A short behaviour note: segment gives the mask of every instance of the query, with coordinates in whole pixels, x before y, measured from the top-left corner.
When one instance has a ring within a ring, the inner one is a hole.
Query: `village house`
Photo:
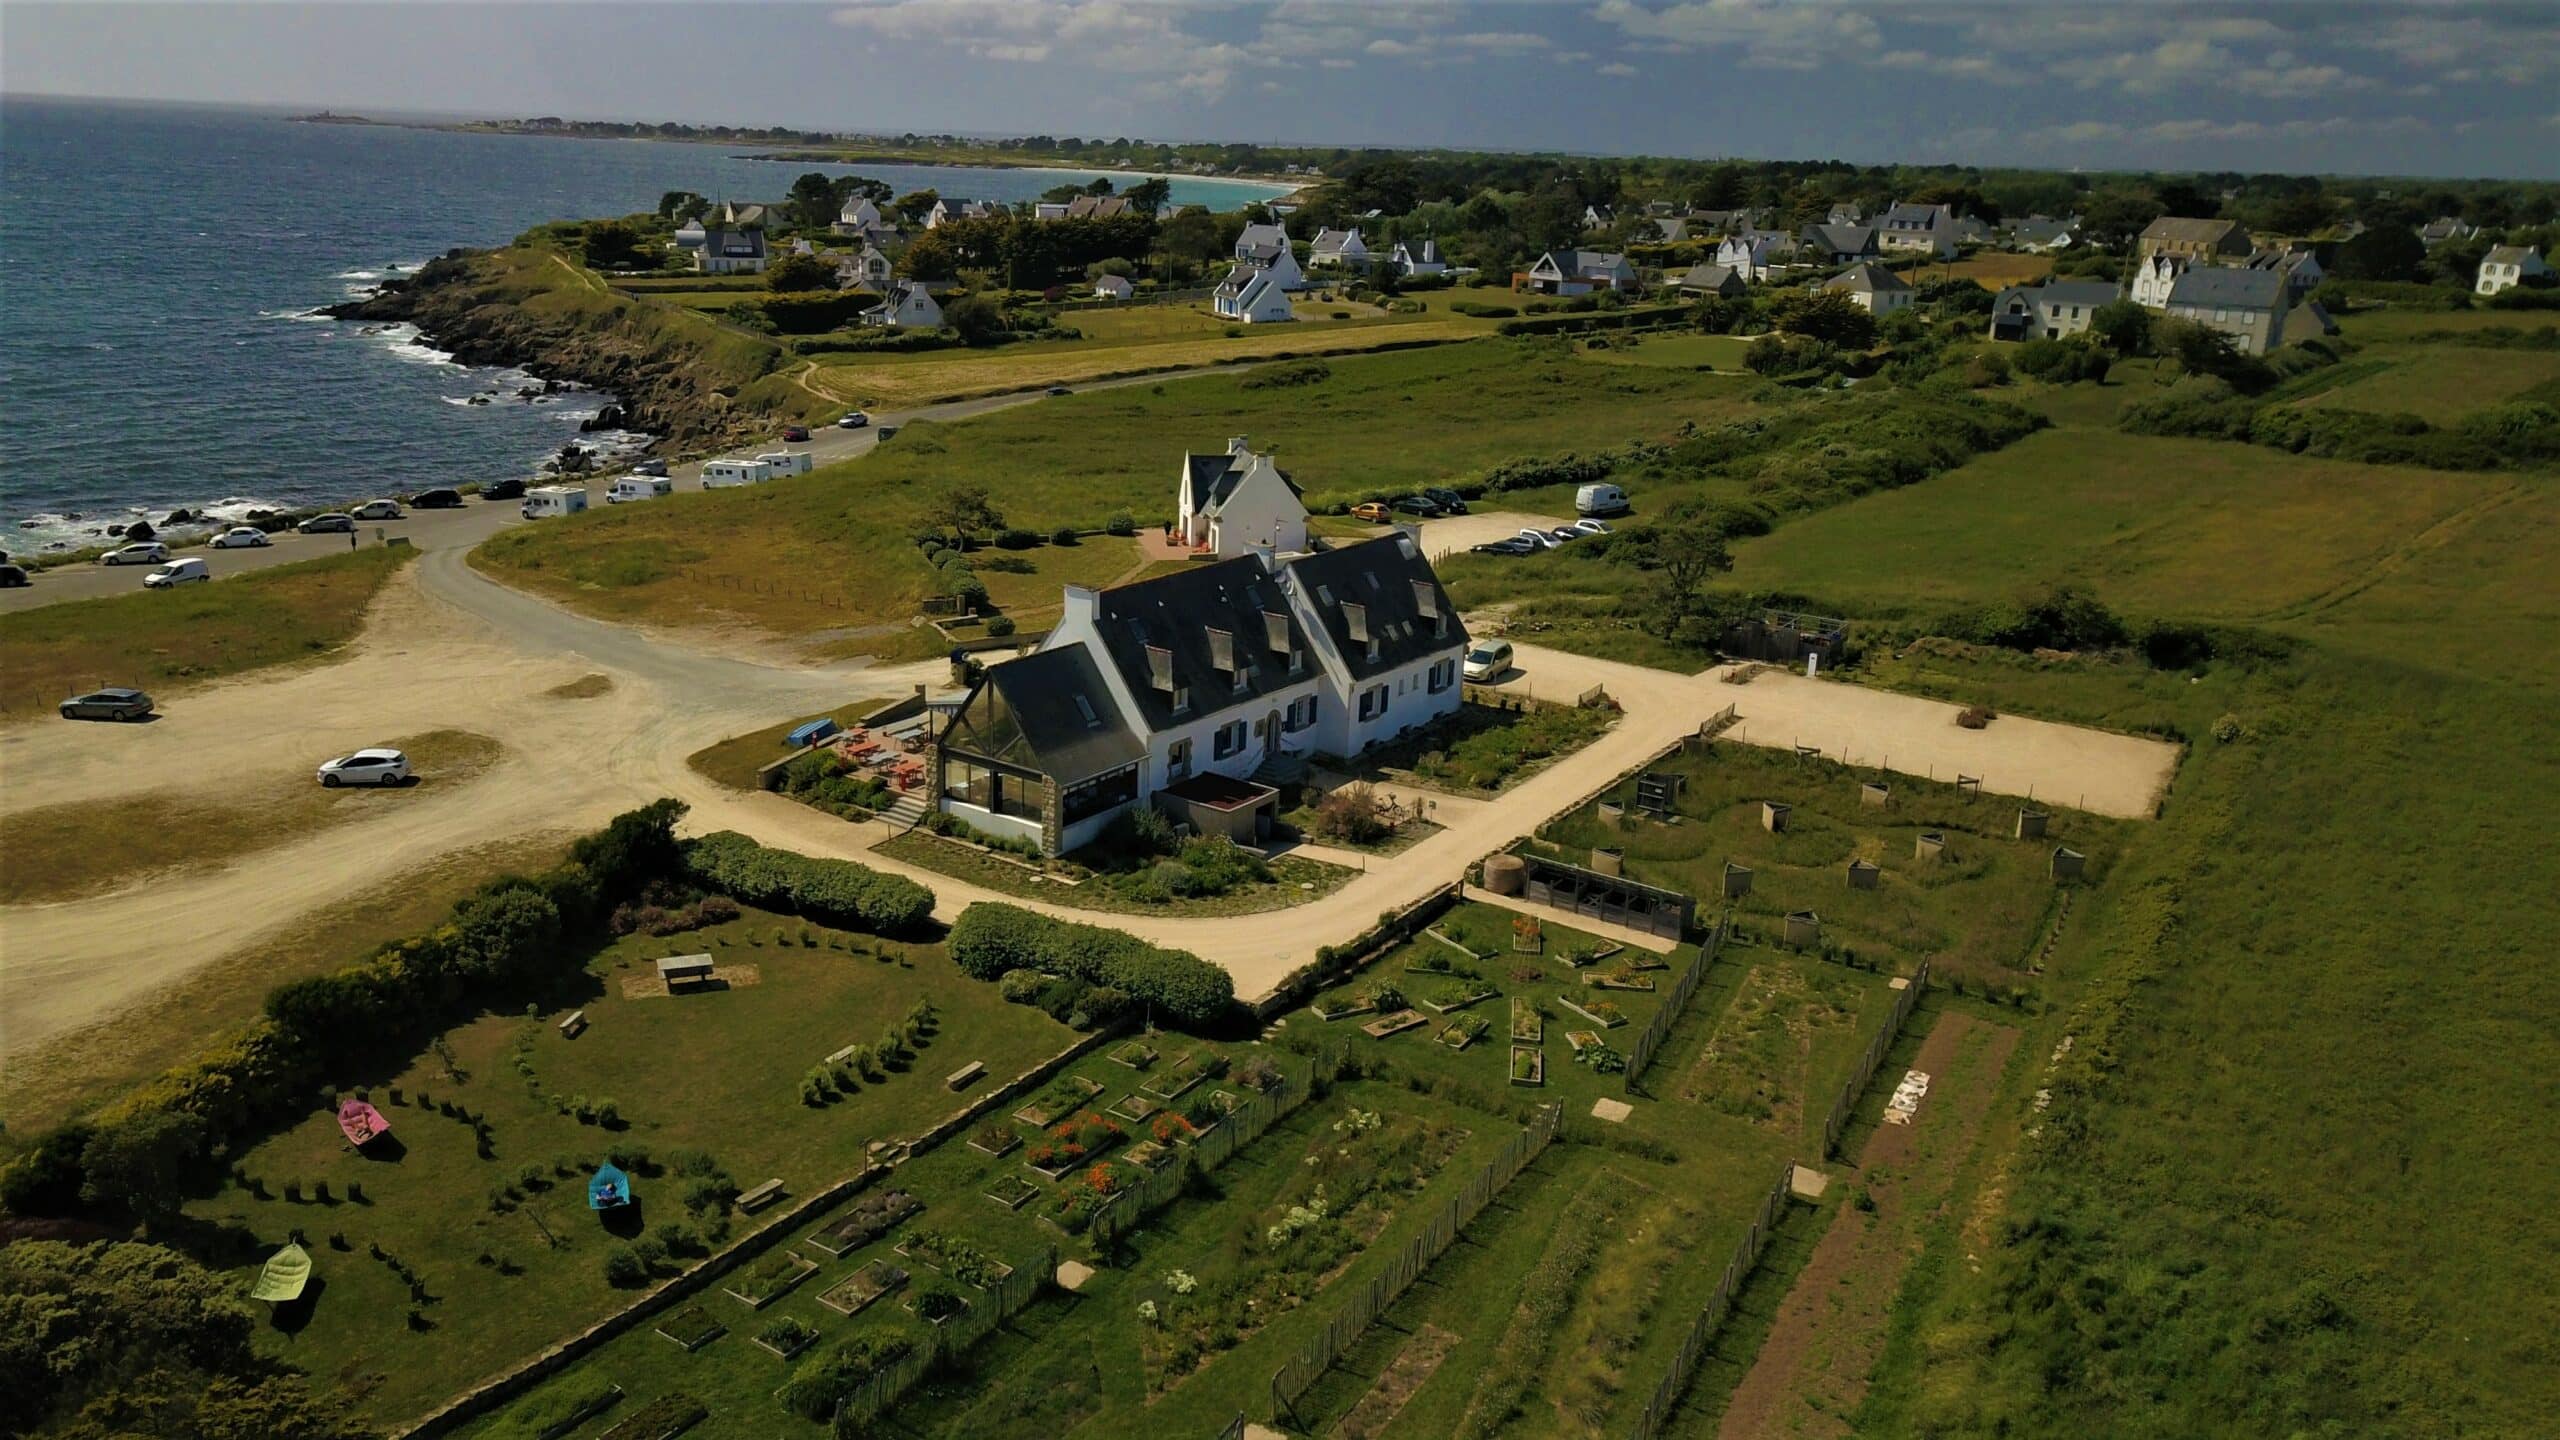
[[[2476,273],[2475,290],[2479,295],[2492,296],[2532,280],[2553,275],[2553,269],[2541,256],[2536,246],[2495,245],[2485,256]]]
[[[1081,195],[1068,202],[1059,218],[1068,219],[1106,219],[1122,217],[1134,213],[1129,198],[1121,195]]]
[[[1923,254],[1941,260],[1953,259],[1957,252],[1957,220],[1950,207],[1944,204],[1924,204],[1898,201],[1886,211],[1877,226],[1879,247],[1886,253]]]
[[[1749,281],[1759,282],[1770,279],[1775,269],[1793,257],[1794,247],[1787,236],[1778,231],[1745,231],[1728,236],[1719,242],[1711,258],[1712,262],[1729,267]]]
[[[2163,254],[2137,261],[2129,280],[2128,297],[2149,310],[2164,310],[2178,278],[2191,266],[2187,258]]]
[[[1449,269],[1435,238],[1426,237],[1419,242],[1399,242],[1393,251],[1392,262],[1397,274],[1408,277],[1425,277],[1445,274]]]
[[[2418,233],[2424,247],[2431,250],[2450,241],[2467,240],[2478,236],[2480,228],[2453,217],[2441,217],[2418,228]]]
[[[1305,287],[1305,278],[1283,227],[1277,223],[1247,223],[1239,235],[1233,255],[1239,265],[1270,272],[1279,288],[1285,291],[1295,291]]]
[[[993,202],[948,198],[938,199],[924,219],[925,228],[932,229],[950,221],[988,218],[1001,212],[1003,207]]]
[[[1866,222],[1863,207],[1855,202],[1843,202],[1832,205],[1823,224],[1835,226],[1861,226]]]
[[[1061,618],[1033,655],[991,666],[957,708],[935,747],[932,784],[939,808],[983,832],[1031,841],[1050,855],[1081,849],[1133,806],[1149,805],[1196,832],[1253,844],[1269,839],[1276,825],[1278,785],[1297,778],[1316,755],[1350,756],[1443,719],[1459,709],[1466,631],[1415,538],[1398,533],[1316,554],[1285,555],[1266,549],[1105,590],[1067,587]]]
[[[1212,310],[1219,318],[1246,324],[1272,323],[1295,320],[1295,315],[1287,291],[1278,280],[1276,271],[1240,262],[1212,295]]]
[[[863,325],[895,328],[939,328],[944,322],[941,308],[921,281],[906,280],[894,282],[886,292],[881,304],[863,313],[860,318]]]
[[[1118,301],[1130,299],[1134,293],[1132,282],[1126,277],[1115,275],[1103,275],[1094,282],[1093,293],[1095,298]]]
[[[1043,201],[1034,203],[1033,212],[1033,219],[1038,222],[1046,222],[1060,220],[1067,218],[1069,207],[1068,202],[1058,201]]]
[[[2007,227],[2007,242],[2012,249],[2021,253],[2036,254],[2050,253],[2070,247],[2076,241],[2079,222],[2076,217],[2054,219],[2038,215],[2026,217],[2009,223]]]
[[[858,251],[840,252],[836,261],[836,276],[839,289],[864,291],[886,295],[893,277],[893,266],[887,255],[873,245],[866,244]]]
[[[1514,285],[1543,295],[1574,296],[1604,289],[1633,294],[1639,287],[1635,269],[1622,253],[1567,249],[1545,252]]]
[[[2170,291],[2165,309],[2167,316],[2200,324],[2227,336],[2243,354],[2265,355],[2283,344],[2286,319],[2292,305],[2283,276],[2273,271],[2226,266],[2193,266],[2177,278]]]
[[[1914,298],[1913,288],[1890,270],[1875,262],[1862,262],[1824,282],[1821,289],[1845,294],[1862,308],[1880,319],[1911,304]]]
[[[1232,437],[1224,454],[1186,454],[1178,484],[1175,534],[1183,548],[1228,559],[1259,546],[1270,546],[1287,553],[1306,549],[1307,515],[1297,487],[1278,467],[1270,455],[1251,452],[1246,437]]]
[[[2165,256],[2201,264],[2227,263],[2245,260],[2255,248],[2247,231],[2237,220],[2164,217],[2153,220],[2137,238],[2136,260]]]
[[[2247,261],[2248,268],[2270,270],[2285,277],[2290,300],[2298,303],[2316,289],[2326,275],[2316,256],[2309,248],[2257,250]]]
[[[2058,339],[2086,332],[2097,309],[2122,298],[2115,283],[2094,281],[2050,280],[2038,286],[2011,287],[1996,295],[1989,332],[1995,340]]]
[[[768,256],[766,238],[767,211],[763,205],[723,202],[698,218],[689,220],[673,233],[674,244],[693,255],[696,271],[707,274],[760,273],[766,268]]]
[[[1616,216],[1613,208],[1605,205],[1593,204],[1587,205],[1583,215],[1583,227],[1586,232],[1607,230],[1615,224]]]
[[[1309,269],[1322,268],[1366,269],[1373,258],[1359,229],[1354,227],[1347,230],[1321,229],[1311,243],[1307,265]]]
[[[847,199],[831,229],[837,236],[862,240],[868,243],[883,243],[897,239],[901,232],[898,225],[883,212],[874,201],[859,195]]]
[[[1804,226],[1797,239],[1798,258],[1815,263],[1838,265],[1881,256],[1876,229],[1854,224],[1824,224]]]
[[[1728,266],[1710,262],[1696,265],[1683,274],[1676,287],[1682,295],[1694,298],[1713,295],[1729,299],[1741,298],[1749,287],[1739,272]]]

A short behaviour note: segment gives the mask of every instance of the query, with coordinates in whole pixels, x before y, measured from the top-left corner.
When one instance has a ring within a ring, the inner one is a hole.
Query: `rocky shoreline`
[[[718,381],[619,322],[628,307],[544,314],[527,307],[486,263],[493,252],[455,251],[431,261],[411,276],[388,279],[367,296],[322,308],[318,313],[343,321],[410,324],[430,343],[465,366],[518,369],[543,381],[579,386],[612,397],[586,430],[620,429],[653,435],[652,453],[689,453],[713,449],[750,434],[750,417],[736,412]]]

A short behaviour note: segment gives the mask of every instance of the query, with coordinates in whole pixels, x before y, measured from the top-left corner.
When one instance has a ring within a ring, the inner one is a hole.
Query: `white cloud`
[[[1389,37],[1382,37],[1369,42],[1364,48],[1367,54],[1389,58],[1399,58],[1416,56],[1429,53],[1430,47],[1425,44],[1399,40]]]
[[[1601,75],[1615,77],[1632,77],[1641,73],[1636,66],[1622,62],[1610,62],[1597,67],[1595,72]]]
[[[1546,36],[1528,32],[1476,32],[1452,36],[1450,43],[1458,47],[1499,54],[1514,54],[1550,48],[1551,42]]]
[[[1595,58],[1592,52],[1581,50],[1556,51],[1550,58],[1556,63],[1566,65],[1577,65],[1590,61]]]
[[[835,11],[835,23],[890,41],[946,46],[981,59],[1019,63],[1061,62],[1159,79],[1140,87],[1141,93],[1182,94],[1212,100],[1224,92],[1237,69],[1257,59],[1236,45],[1202,40],[1182,27],[1183,12],[1175,6],[1119,0],[876,0]]]
[[[1329,56],[1324,58],[1319,62],[1322,68],[1330,70],[1348,70],[1357,68],[1357,62],[1347,58]]]
[[[1656,9],[1627,0],[1603,0],[1589,13],[1593,20],[1615,27],[1630,38],[1655,42],[1658,48],[1677,50],[1684,47],[1740,49],[1747,64],[1778,68],[1812,69],[1880,51],[1882,38],[1875,19],[1860,9],[1819,0],[1686,0]]]

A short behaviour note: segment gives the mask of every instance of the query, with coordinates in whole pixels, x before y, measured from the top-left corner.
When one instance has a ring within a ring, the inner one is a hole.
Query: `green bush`
[[[1151,1005],[1159,1016],[1179,1024],[1204,1025],[1225,1016],[1234,1003],[1232,976],[1189,952],[1162,949],[1119,931],[1058,920],[1010,905],[983,901],[968,907],[951,928],[947,948],[962,972],[981,980],[996,980],[1012,970],[1045,970],[1126,993],[1133,1002]]]
[[[1453,313],[1478,318],[1508,319],[1519,315],[1518,309],[1512,306],[1488,303],[1464,299],[1452,300],[1447,308]]]
[[[985,629],[988,636],[996,638],[1010,637],[1017,632],[1017,622],[1009,616],[998,615],[989,618],[985,623]]]
[[[886,934],[913,933],[929,918],[934,901],[931,890],[903,877],[886,875],[848,861],[807,857],[765,847],[740,833],[723,831],[686,843],[683,859],[689,878],[747,904],[796,914],[832,927]]]
[[[1319,384],[1331,378],[1333,371],[1325,361],[1311,359],[1289,363],[1265,366],[1249,373],[1239,382],[1240,388],[1249,390],[1302,387]]]

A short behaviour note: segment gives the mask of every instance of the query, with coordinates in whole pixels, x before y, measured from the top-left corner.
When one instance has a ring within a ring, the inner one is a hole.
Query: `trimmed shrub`
[[[1234,1004],[1233,980],[1224,970],[1188,952],[1159,948],[1118,931],[1058,920],[1007,904],[980,902],[965,910],[951,929],[947,948],[961,971],[979,980],[998,980],[1011,970],[1047,970],[1127,994],[1131,1003],[1150,1004],[1159,1015],[1178,1024],[1203,1025],[1222,1017]]]
[[[752,906],[789,912],[833,927],[887,934],[912,933],[929,918],[934,901],[931,890],[903,877],[886,875],[849,861],[813,858],[765,847],[737,832],[722,831],[690,842],[684,847],[684,864],[691,879]]]

